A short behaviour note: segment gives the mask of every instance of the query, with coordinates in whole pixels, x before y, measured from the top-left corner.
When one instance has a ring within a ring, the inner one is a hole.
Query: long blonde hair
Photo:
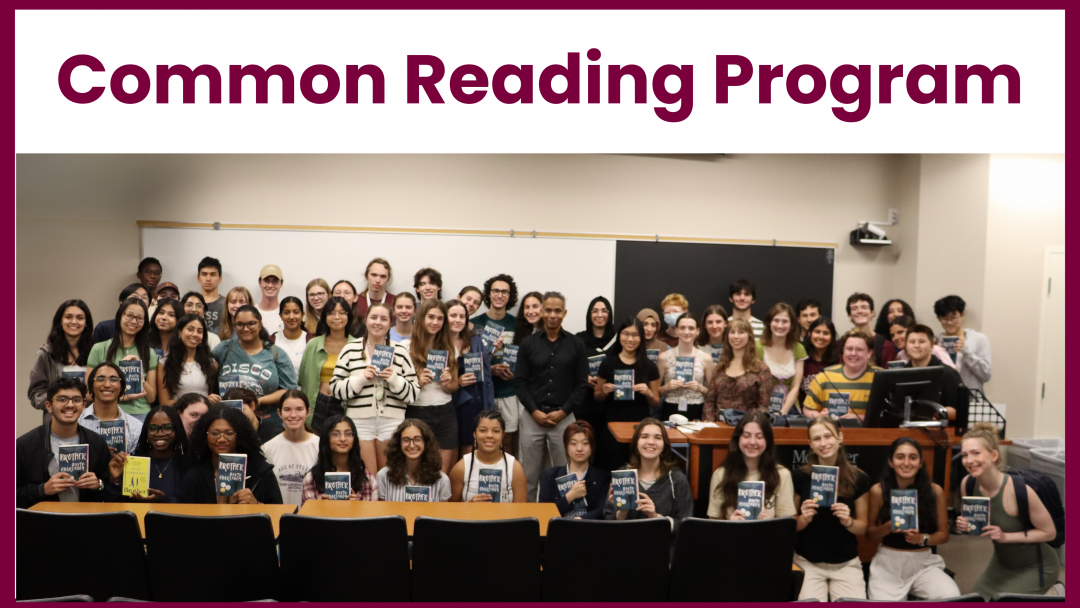
[[[451,339],[447,316],[447,308],[441,301],[434,299],[423,300],[417,315],[409,348],[414,367],[418,375],[426,368],[427,353],[429,349],[444,350],[448,352],[446,368],[452,376],[456,375],[457,365],[456,349]],[[444,315],[443,325],[437,334],[432,334],[427,330],[425,322],[426,315],[433,309],[439,309]],[[432,381],[437,383],[440,379],[436,378]]]
[[[326,281],[320,278],[316,278],[309,282],[305,289],[304,296],[305,314],[303,326],[308,333],[315,334],[318,324],[320,318],[320,314],[315,312],[310,303],[308,296],[310,289],[315,286],[320,286],[327,292],[327,302],[331,295],[330,286]]]
[[[251,293],[244,287],[241,286],[232,288],[226,295],[223,312],[219,321],[219,337],[222,341],[230,339],[234,336],[233,326],[234,320],[229,314],[228,305],[234,294],[239,294],[245,296],[248,300],[244,303],[254,305]]]
[[[742,363],[744,370],[751,373],[758,373],[761,369],[761,363],[758,359],[753,341],[754,331],[748,320],[735,318],[728,323],[723,335],[723,348],[721,356],[717,364],[717,371],[725,370],[734,358],[734,351],[729,342],[729,334],[734,329],[742,329],[749,337],[747,346],[743,354]]]

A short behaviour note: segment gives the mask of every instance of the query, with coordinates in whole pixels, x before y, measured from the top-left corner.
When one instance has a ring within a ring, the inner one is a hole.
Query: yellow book
[[[128,456],[124,469],[122,492],[123,496],[132,496],[136,491],[143,497],[148,496],[149,484],[149,478],[150,458],[146,457],[138,457]]]

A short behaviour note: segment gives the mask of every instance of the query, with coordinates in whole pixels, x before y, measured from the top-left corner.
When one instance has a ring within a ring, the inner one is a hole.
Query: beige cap
[[[281,269],[278,266],[270,264],[263,267],[260,274],[260,280],[268,277],[269,276],[274,276],[283,281],[283,277]]]

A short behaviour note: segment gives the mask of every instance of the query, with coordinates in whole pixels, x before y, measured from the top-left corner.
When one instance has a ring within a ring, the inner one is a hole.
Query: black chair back
[[[97,599],[120,595],[143,599],[150,598],[146,559],[138,520],[132,512],[72,514],[50,513],[16,509],[16,532],[20,541],[15,552],[17,578],[16,583],[16,599],[37,599],[84,594]],[[80,552],[79,547],[92,549]]]
[[[69,596],[23,600],[17,600],[17,603],[48,603],[71,602],[95,602],[94,598],[87,595],[71,595]]]
[[[144,518],[151,596],[154,601],[204,601],[235,602],[278,598],[278,563],[271,519],[265,514],[201,517],[150,511]]]
[[[420,517],[415,520],[412,559],[412,600],[433,602],[474,601],[522,602],[540,600],[541,545],[538,520],[534,518],[486,521],[459,521]]]
[[[559,518],[549,522],[543,553],[543,579],[542,596],[544,601],[613,602],[665,602],[668,594],[668,577],[671,543],[671,524],[666,518],[620,521],[577,520]]]
[[[929,601],[938,602],[984,602],[983,597],[976,593],[972,593],[964,595],[946,598],[935,598]],[[847,598],[843,597],[835,600],[835,602],[842,603],[894,603],[893,600],[875,600],[856,598]]]
[[[380,602],[408,601],[410,597],[410,568],[408,552],[408,534],[405,519],[401,516],[346,519],[285,515],[280,518],[279,546],[283,601],[330,602],[371,601]],[[358,584],[357,576],[362,574],[363,578],[377,584]],[[347,538],[360,544],[340,545]],[[331,551],[327,549],[337,546],[343,550]]]
[[[1023,594],[1005,593],[994,594],[990,601],[993,602],[1065,602],[1065,596],[1051,596]]]
[[[792,568],[796,537],[796,521],[792,518],[780,518],[752,521],[720,521],[689,518],[683,521],[678,532],[672,565],[669,597],[671,601],[789,601],[793,599]]]

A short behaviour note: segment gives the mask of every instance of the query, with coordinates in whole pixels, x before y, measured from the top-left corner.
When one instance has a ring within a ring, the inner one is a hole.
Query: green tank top
[[[994,548],[997,558],[1002,566],[1011,569],[1018,569],[1030,567],[1038,563],[1038,557],[1032,543],[1000,543],[994,540]],[[991,500],[991,514],[990,523],[1001,528],[1003,532],[1022,532],[1026,529],[1018,515],[1011,515],[1006,512],[1003,499],[1004,493],[1010,477],[1006,476],[1005,481],[997,493]],[[1044,569],[1051,564],[1057,564],[1056,553],[1045,543],[1038,543],[1038,550],[1043,552]],[[975,488],[975,496],[981,496],[981,490],[976,483]]]

